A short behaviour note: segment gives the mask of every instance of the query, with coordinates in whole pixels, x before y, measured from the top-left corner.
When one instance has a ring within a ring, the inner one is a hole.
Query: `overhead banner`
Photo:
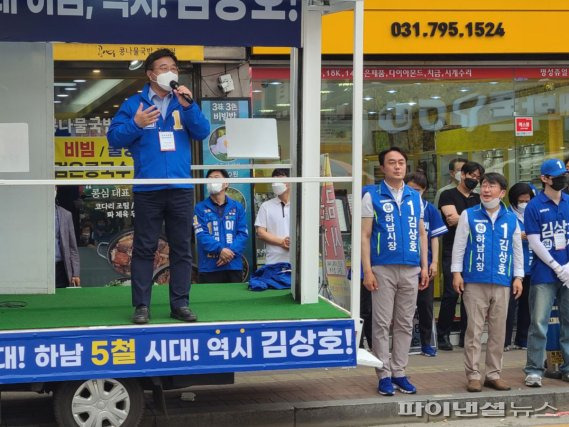
[[[30,332],[0,333],[0,384],[73,380],[89,378],[129,377],[195,374],[283,369],[318,368],[340,366],[356,366],[356,352],[354,323],[352,319],[318,321],[238,323],[206,325],[146,327],[142,328],[124,327],[99,329],[35,330]]]
[[[119,43],[224,46],[300,46],[301,18],[301,1],[291,0],[141,0],[134,1],[122,0],[48,0],[34,1],[0,0],[0,41],[51,41],[93,43]]]

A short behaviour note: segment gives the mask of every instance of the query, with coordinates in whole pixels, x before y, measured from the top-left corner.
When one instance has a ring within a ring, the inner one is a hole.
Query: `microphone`
[[[185,94],[180,94],[190,105],[193,104],[194,101],[193,100],[189,95]],[[174,80],[171,80],[169,84],[172,89],[176,89],[177,90],[179,86],[180,86],[178,82]]]

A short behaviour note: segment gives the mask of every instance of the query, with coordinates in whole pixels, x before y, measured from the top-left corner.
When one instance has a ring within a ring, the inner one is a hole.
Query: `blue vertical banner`
[[[244,159],[229,159],[227,155],[227,144],[225,122],[227,118],[251,118],[251,98],[210,98],[201,100],[201,110],[211,125],[211,134],[202,141],[202,165],[214,165],[227,170],[231,178],[251,178],[251,169],[232,170],[231,165],[250,164],[252,160]],[[240,202],[245,208],[250,237],[255,235],[252,226],[252,195],[251,184],[232,184],[225,193],[231,198]],[[253,259],[253,238],[250,238],[244,253],[244,267],[247,273],[246,281],[249,277],[250,269],[254,266]],[[205,190],[205,196],[209,195]]]

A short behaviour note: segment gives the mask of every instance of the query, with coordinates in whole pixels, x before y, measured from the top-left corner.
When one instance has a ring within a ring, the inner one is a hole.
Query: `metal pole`
[[[302,176],[320,176],[320,120],[321,96],[320,92],[321,84],[321,44],[322,12],[317,9],[311,9],[307,2],[303,2],[303,18],[302,83],[301,160],[300,158]],[[318,303],[318,289],[319,269],[314,267],[315,261],[319,259],[320,184],[314,182],[300,184],[301,213],[300,236],[301,241],[300,256],[300,303]]]
[[[353,66],[353,100],[352,133],[353,142],[352,147],[352,176],[353,180],[352,193],[353,200],[352,207],[352,232],[351,265],[352,272],[351,279],[351,307],[352,318],[356,320],[356,327],[359,328],[360,308],[361,247],[361,199],[362,177],[362,131],[363,109],[363,66],[364,0],[356,0],[354,4],[354,43]]]

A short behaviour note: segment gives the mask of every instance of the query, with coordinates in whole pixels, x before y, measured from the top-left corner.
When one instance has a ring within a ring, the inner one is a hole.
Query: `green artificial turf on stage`
[[[130,287],[91,287],[85,288],[58,289],[55,295],[0,295],[0,330],[35,329],[65,327],[104,326],[129,325],[132,312]],[[318,303],[301,305],[293,300],[289,290],[268,290],[260,292],[249,291],[246,284],[200,284],[192,286],[190,297],[190,307],[198,316],[198,322],[247,321],[317,319],[342,318],[350,317],[322,299]],[[159,324],[177,322],[169,317],[168,286],[154,286],[152,291],[151,316],[150,324]],[[6,308],[7,303],[20,303],[26,303],[24,308]]]

